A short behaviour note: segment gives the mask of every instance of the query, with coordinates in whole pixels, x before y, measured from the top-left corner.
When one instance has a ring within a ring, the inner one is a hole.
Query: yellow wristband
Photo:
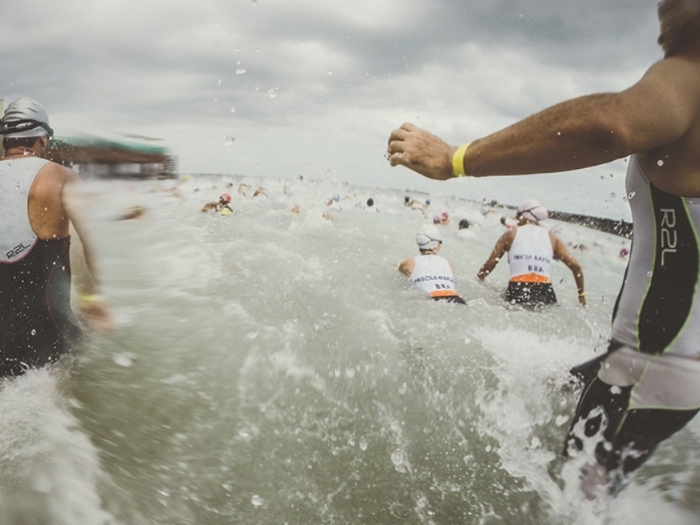
[[[79,299],[80,297],[80,301],[85,302],[93,302],[102,301],[102,297],[100,295],[96,294],[80,294]]]
[[[577,295],[580,297],[586,296],[585,295],[585,291],[581,292]]]
[[[471,143],[466,143],[458,147],[453,156],[452,160],[453,168],[453,172],[455,176],[459,177],[468,176],[465,172],[464,167],[464,155],[470,144]]]

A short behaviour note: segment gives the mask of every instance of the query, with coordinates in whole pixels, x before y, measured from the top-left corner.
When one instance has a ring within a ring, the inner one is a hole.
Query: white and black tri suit
[[[556,303],[557,299],[551,281],[551,265],[554,258],[552,243],[549,232],[543,227],[536,224],[525,224],[517,227],[514,239],[508,253],[508,259],[510,267],[510,277],[506,293],[506,299],[512,304],[520,304],[534,306],[542,306]]]
[[[449,262],[444,258],[435,254],[424,254],[414,258],[414,269],[409,277],[412,282],[420,289],[427,293],[432,299],[465,304],[465,301],[456,293],[454,274]]]
[[[585,381],[585,387],[567,441],[565,456],[581,449],[583,440],[602,432],[596,447],[596,458],[610,472],[614,471],[621,477],[642,465],[659,443],[686,425],[700,409],[700,200],[671,195],[652,185],[643,172],[636,156],[631,156],[627,174],[627,190],[633,217],[634,231],[632,248],[622,287],[613,310],[612,338],[608,354],[571,370]]]
[[[56,360],[68,349],[69,344],[80,334],[70,306],[70,287],[71,279],[69,238],[46,240],[38,239],[30,225],[28,215],[28,200],[29,190],[38,172],[48,161],[33,156],[0,161],[0,377],[18,375],[30,368],[39,367]]]

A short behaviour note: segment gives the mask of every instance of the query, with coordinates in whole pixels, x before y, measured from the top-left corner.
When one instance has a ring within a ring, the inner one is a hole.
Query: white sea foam
[[[572,245],[586,275],[588,308],[579,308],[573,276],[564,265],[554,264],[553,275],[560,306],[538,313],[508,308],[501,298],[509,274],[504,260],[483,284],[474,277],[504,229],[498,219],[509,211],[461,199],[433,197],[427,216],[449,210],[452,222],[443,228],[442,254],[454,263],[458,290],[468,306],[428,302],[395,270],[397,261],[416,255],[415,232],[426,220],[420,212],[403,207],[404,191],[356,188],[333,181],[242,179],[251,186],[243,197],[236,189],[241,178],[196,176],[178,184],[180,198],[169,191],[175,182],[89,183],[86,203],[106,297],[120,326],[113,334],[91,336],[65,384],[65,396],[81,409],[49,405],[39,419],[18,401],[19,386],[0,391],[0,410],[14,422],[0,434],[5,456],[28,471],[36,466],[35,458],[57,453],[49,436],[27,440],[25,431],[40,420],[63,419],[56,434],[77,437],[48,480],[40,475],[35,488],[42,495],[61,475],[84,484],[81,504],[98,524],[106,509],[123,523],[360,523],[412,518],[416,523],[632,524],[661,522],[663,515],[675,523],[695,523],[700,504],[698,489],[700,421],[695,421],[659,449],[622,496],[603,504],[586,502],[578,488],[577,472],[558,458],[576,397],[562,388],[569,368],[604,351],[612,308],[626,264],[617,255],[628,240],[550,219],[546,224]],[[208,215],[199,210],[224,192],[232,194],[233,216]],[[460,218],[469,218],[478,241],[460,240],[455,233]],[[143,218],[124,221],[114,220],[134,204],[145,207]],[[26,386],[19,397],[46,398],[32,391],[30,377],[16,381]],[[54,523],[72,514],[53,502]],[[380,213],[365,213],[362,207],[371,195]],[[338,193],[342,209],[329,209],[327,202]],[[71,508],[72,491],[60,493]],[[259,186],[267,195],[252,196]],[[420,200],[430,196],[408,192]]]

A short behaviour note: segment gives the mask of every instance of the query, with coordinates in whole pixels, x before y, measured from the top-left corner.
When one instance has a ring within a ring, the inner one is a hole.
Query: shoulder
[[[38,170],[32,189],[35,194],[52,195],[61,195],[66,188],[79,180],[79,178],[76,172],[59,164],[49,161]]]
[[[560,244],[564,244],[560,237],[550,231],[547,232],[552,244],[552,246],[556,246]]]
[[[398,267],[399,271],[407,275],[410,275],[415,267],[415,258],[410,258],[404,260],[400,262]]]
[[[48,161],[45,165],[41,167],[37,175],[43,177],[49,177],[56,181],[56,180],[68,183],[77,181],[79,177],[75,171],[52,161]]]
[[[653,64],[645,73],[638,83],[626,91],[632,94],[638,93],[645,97],[654,97],[659,100],[672,99],[677,103],[682,100],[686,106],[691,105],[696,109],[700,107],[700,59],[680,55],[665,58]]]

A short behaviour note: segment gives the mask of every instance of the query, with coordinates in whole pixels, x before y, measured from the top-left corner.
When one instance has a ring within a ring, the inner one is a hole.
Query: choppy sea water
[[[565,223],[546,221],[570,245],[585,270],[588,308],[579,308],[573,278],[562,263],[554,266],[554,281],[560,304],[541,313],[509,308],[500,297],[508,279],[504,260],[483,285],[474,277],[504,229],[499,220],[505,211],[485,209],[477,202],[433,196],[428,216],[449,210],[452,222],[443,228],[442,254],[454,263],[458,290],[467,307],[425,300],[396,270],[397,261],[416,255],[415,232],[426,219],[403,206],[404,191],[360,189],[334,182],[251,180],[245,196],[236,192],[240,179],[202,176],[178,183],[179,197],[170,192],[175,182],[86,182],[82,204],[95,240],[103,288],[119,328],[109,334],[92,334],[70,364],[50,373],[44,369],[5,383],[0,391],[0,519],[2,524],[481,524],[688,524],[700,522],[700,419],[664,443],[618,498],[588,502],[578,489],[578,464],[561,462],[560,453],[577,397],[565,387],[568,368],[604,351],[609,332],[609,319],[626,263],[617,255],[627,240]],[[199,209],[225,191],[232,193],[233,216],[207,215]],[[478,240],[465,241],[455,236],[460,218],[469,218]],[[116,220],[132,206],[142,206],[146,214],[134,220]],[[370,213],[360,207],[372,196],[379,213]],[[334,193],[340,195],[340,207],[325,206]],[[253,198],[257,186],[266,191]]]

